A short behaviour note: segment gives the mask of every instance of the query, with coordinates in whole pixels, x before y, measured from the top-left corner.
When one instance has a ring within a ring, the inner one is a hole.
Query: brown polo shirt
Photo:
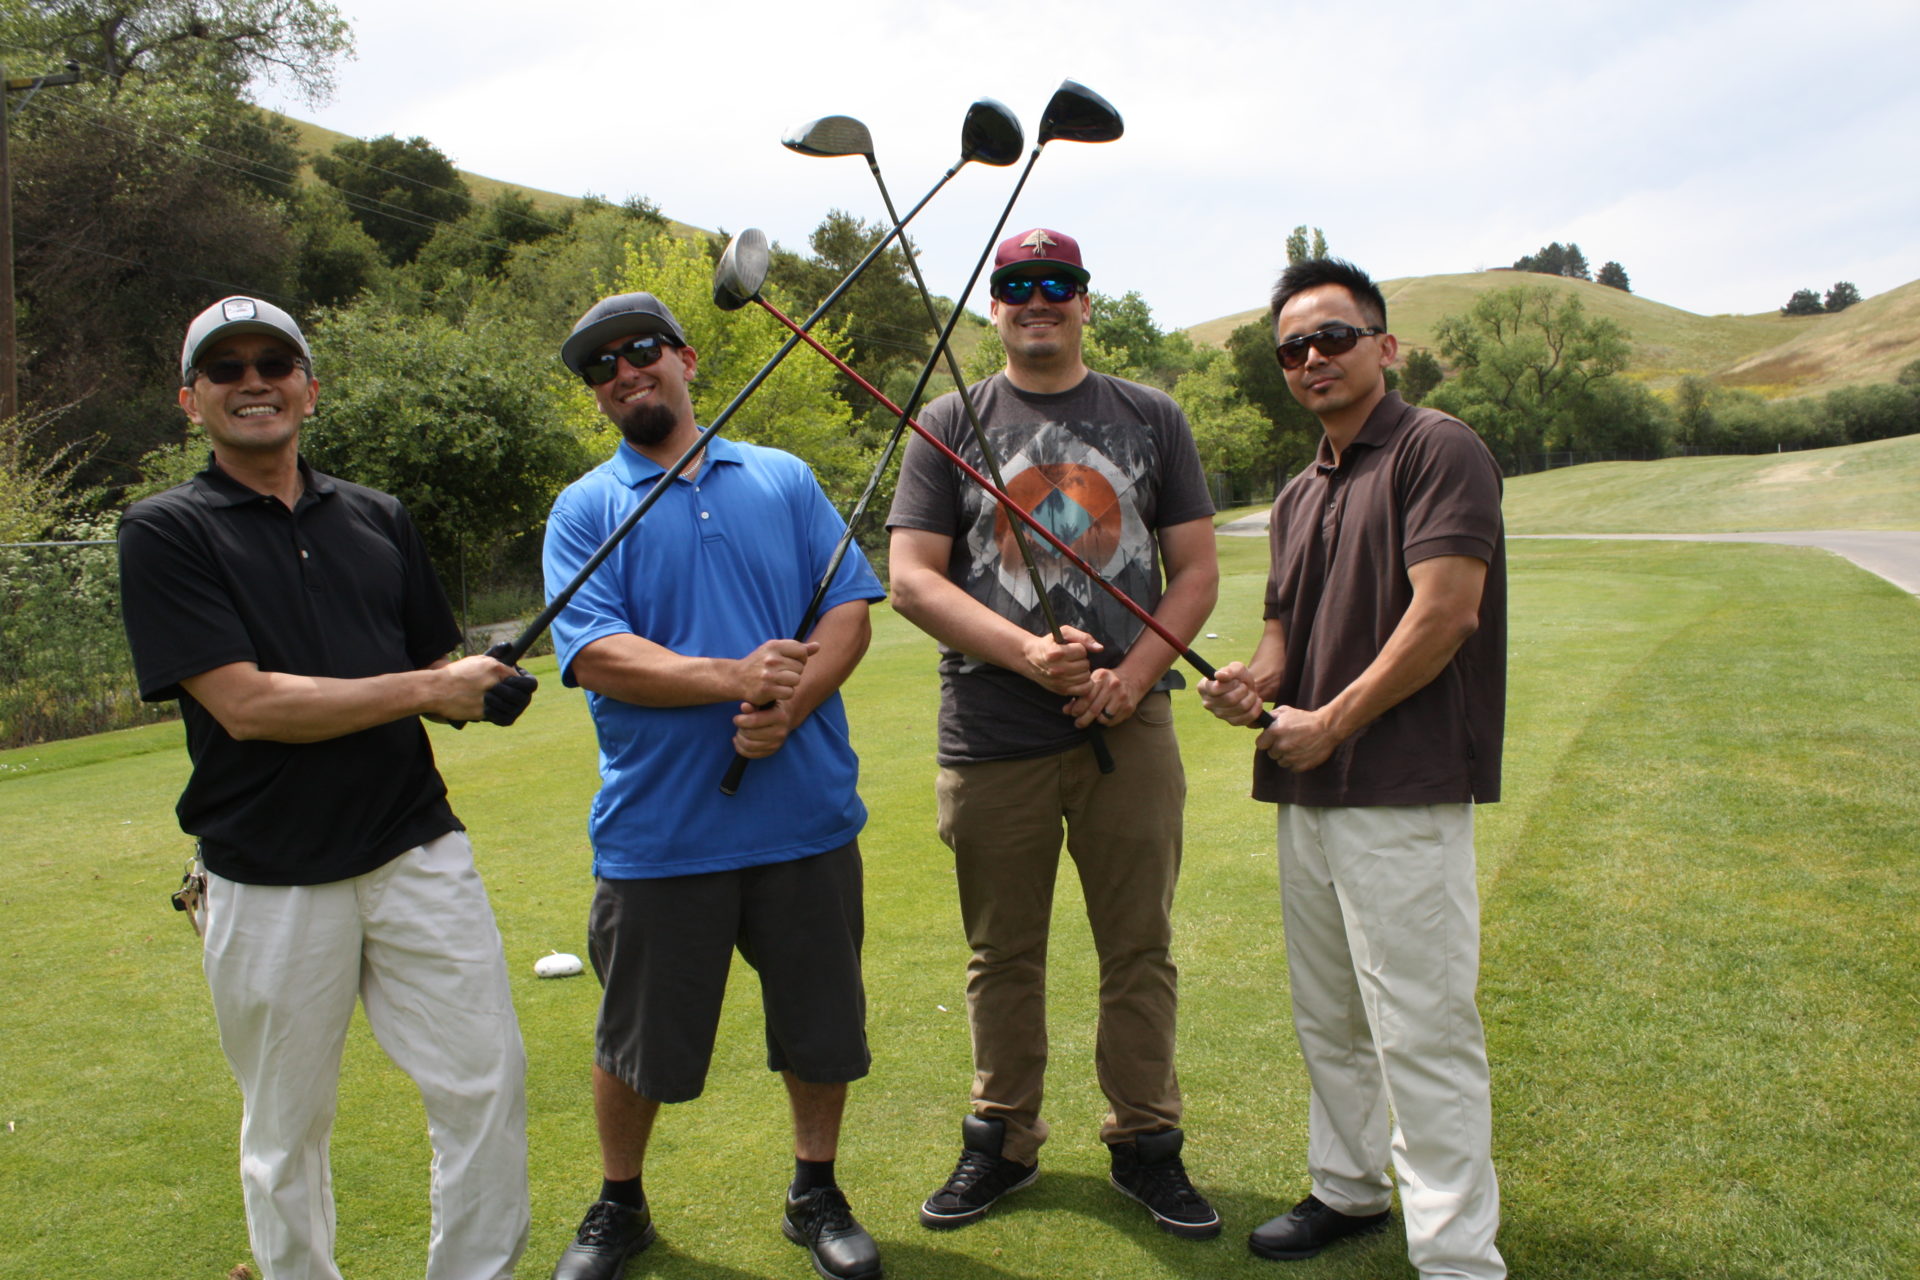
[[[1314,710],[1331,701],[1375,660],[1412,601],[1408,566],[1443,555],[1468,555],[1488,563],[1478,628],[1437,677],[1346,741],[1320,766],[1300,774],[1288,771],[1256,752],[1253,795],[1258,800],[1319,806],[1368,806],[1497,801],[1505,701],[1506,583],[1500,471],[1489,450],[1468,426],[1437,411],[1408,405],[1395,393],[1387,394],[1336,466],[1324,437],[1316,461],[1286,485],[1271,508],[1270,563],[1264,617],[1284,626],[1285,664],[1275,704]]]

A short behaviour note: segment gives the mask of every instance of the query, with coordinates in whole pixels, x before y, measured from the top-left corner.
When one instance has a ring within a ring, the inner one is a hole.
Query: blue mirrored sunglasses
[[[998,300],[1009,305],[1022,305],[1029,301],[1037,287],[1045,300],[1056,304],[1065,303],[1084,291],[1085,286],[1069,279],[1013,277],[992,285],[992,294]]]

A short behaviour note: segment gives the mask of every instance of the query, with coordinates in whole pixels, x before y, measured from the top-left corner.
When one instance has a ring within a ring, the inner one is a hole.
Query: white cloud
[[[896,204],[910,205],[954,159],[966,105],[983,94],[1006,102],[1032,132],[1052,87],[1069,75],[1111,99],[1128,122],[1124,139],[1098,148],[1056,142],[1037,164],[1008,229],[1048,222],[1081,237],[1101,289],[1140,289],[1163,324],[1187,324],[1260,305],[1292,225],[1324,226],[1334,249],[1385,278],[1498,266],[1551,240],[1578,240],[1592,261],[1621,260],[1639,293],[1700,313],[1766,311],[1796,288],[1851,278],[1868,295],[1920,277],[1920,92],[1909,55],[1920,43],[1920,8],[1893,0],[1832,0],[1815,13],[1780,0],[1674,5],[1651,0],[1558,7],[1480,0],[1448,5],[1136,0],[942,0],[911,6],[872,0],[813,6],[745,0],[672,10],[478,0],[456,10],[418,0],[344,0],[361,48],[329,109],[289,111],[352,134],[423,134],[471,171],[570,194],[646,195],[679,220],[733,230],[755,224],[794,248],[833,206],[877,221],[881,205],[858,160],[803,160],[777,145],[788,126],[819,115],[849,113],[869,123]],[[1017,172],[968,166],[913,225],[933,289],[951,294],[966,280]]]

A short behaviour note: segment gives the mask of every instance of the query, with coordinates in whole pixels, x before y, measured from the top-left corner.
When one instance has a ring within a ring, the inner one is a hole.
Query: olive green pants
[[[963,923],[973,953],[968,968],[967,996],[974,1059],[973,1112],[1005,1121],[1004,1157],[1031,1164],[1049,1129],[1040,1115],[1047,1058],[1046,976],[1049,929],[1062,840],[1077,869],[1100,967],[1096,1071],[1109,1105],[1099,1136],[1107,1143],[1176,1126],[1182,1104],[1174,1064],[1177,974],[1170,956],[1170,913],[1179,869],[1185,782],[1167,693],[1145,697],[1135,715],[1106,731],[1116,771],[1103,775],[1086,747],[1040,758],[942,767],[938,781],[940,836],[954,852]]]

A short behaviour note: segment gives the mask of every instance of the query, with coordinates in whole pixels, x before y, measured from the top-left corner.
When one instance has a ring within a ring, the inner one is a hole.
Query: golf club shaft
[[[944,442],[906,414],[881,391],[852,370],[845,362],[764,299],[753,300],[837,366],[840,370],[890,410],[901,414],[909,427],[1013,515],[1039,535],[1072,564],[1168,644],[1205,679],[1215,679],[1218,670],[1100,572]],[[1271,715],[1263,709],[1256,724],[1263,729],[1272,723]]]
[[[870,251],[827,296],[801,326],[792,326],[796,335],[783,344],[661,476],[633,510],[621,521],[564,587],[513,642],[495,646],[488,653],[508,665],[515,665],[605,559],[654,505],[672,483],[817,322],[886,249],[905,227],[961,168],[957,163],[927,192],[902,221],[896,222]]]
[[[1004,491],[1005,485],[997,458],[975,408],[961,368],[944,334],[933,355],[944,357],[973,436],[995,485]],[[1056,645],[1065,642],[1022,524],[1010,515],[1008,524],[1032,586],[1042,617]],[[939,331],[943,326],[907,237],[903,231],[900,244],[931,324]],[[1097,722],[1089,727],[1088,736],[1100,773],[1111,774],[1116,767],[1101,726]],[[890,219],[897,221],[897,214],[875,157],[868,154],[867,162]]]
[[[899,414],[901,427],[910,425],[911,416],[917,409],[933,372],[939,361],[939,354],[946,346],[967,298],[970,294],[1028,177],[1042,150],[1043,143],[1035,146],[981,256],[961,293],[950,317],[939,333],[933,353],[925,363],[903,409],[881,394],[836,356],[816,343],[811,343],[828,356],[844,373],[876,396],[893,412]],[[735,794],[747,765],[747,759],[737,754],[721,784],[723,794]],[[1096,747],[1101,772],[1111,772],[1112,760],[1101,735],[1097,733],[1088,735]],[[794,338],[788,340],[788,347],[806,335],[803,327],[796,326],[776,309],[756,295],[754,299],[794,330]],[[828,584],[824,580],[816,592],[815,603],[824,595]],[[1039,595],[1043,611],[1047,609],[1046,593],[1040,589]],[[877,482],[880,473],[878,467],[869,486],[869,494]],[[1049,615],[1049,625],[1057,642],[1060,636]],[[849,518],[847,537],[854,533],[854,519]],[[885,465],[892,452],[891,444],[880,465]],[[990,485],[989,491],[1001,497],[999,487]],[[905,224],[896,220],[894,229],[899,232]],[[899,440],[900,427],[896,427],[893,440]],[[1040,586],[1036,572],[1035,581],[1036,589]]]
[[[795,631],[794,640],[805,641],[817,622],[823,602],[855,537],[864,514],[904,434],[907,424],[904,415],[890,438],[859,499],[847,520],[845,529]],[[721,793],[731,796],[737,792],[750,759],[737,751],[720,785]],[[773,704],[767,703],[759,706],[762,711]]]

